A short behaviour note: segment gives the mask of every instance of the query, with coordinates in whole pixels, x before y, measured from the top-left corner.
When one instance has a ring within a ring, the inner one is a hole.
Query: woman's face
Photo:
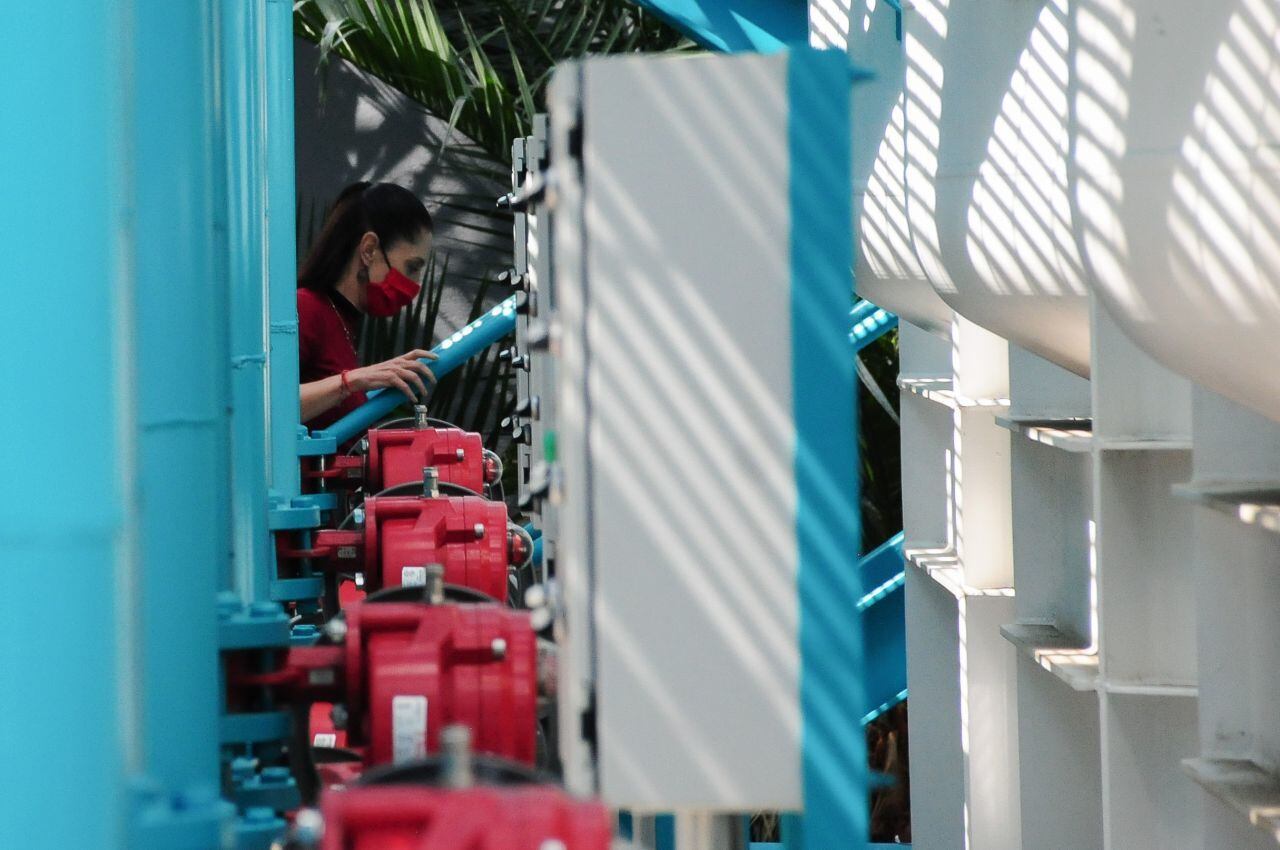
[[[418,283],[422,284],[432,244],[432,235],[430,231],[423,231],[415,241],[401,240],[394,243],[386,250],[386,259],[403,274]],[[371,279],[380,280],[388,273],[380,256],[375,258],[375,266],[369,270]]]
[[[368,311],[367,286],[369,281],[383,281],[389,273],[388,262],[402,274],[421,285],[423,280],[432,243],[431,231],[422,231],[415,240],[396,240],[384,251],[375,234],[371,232],[366,233],[360,243],[356,261],[363,269],[357,278],[363,283],[347,296],[353,296],[352,303],[362,312]]]

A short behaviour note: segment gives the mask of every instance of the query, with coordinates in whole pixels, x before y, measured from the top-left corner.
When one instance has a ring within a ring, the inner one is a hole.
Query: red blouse
[[[298,294],[300,381],[306,383],[323,379],[360,366],[355,344],[358,337],[361,313],[336,291],[326,294],[299,287]],[[366,401],[364,392],[354,392],[333,408],[304,423],[313,430],[329,426]]]

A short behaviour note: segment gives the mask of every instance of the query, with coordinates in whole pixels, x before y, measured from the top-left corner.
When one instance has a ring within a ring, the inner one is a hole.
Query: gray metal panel
[[[565,471],[564,532],[559,564],[568,595],[578,573],[590,570],[597,673],[600,790],[609,803],[637,810],[799,808],[801,801],[793,426],[791,415],[790,240],[785,56],[608,59],[584,65],[585,275],[565,274],[558,221],[556,282],[564,320],[562,436]]]

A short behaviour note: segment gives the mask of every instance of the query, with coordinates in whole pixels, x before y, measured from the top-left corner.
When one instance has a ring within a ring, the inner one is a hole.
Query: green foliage
[[[475,142],[496,163],[508,163],[513,139],[529,134],[534,114],[543,107],[546,86],[557,63],[590,54],[657,52],[691,48],[691,43],[649,13],[626,0],[586,0],[568,5],[558,0],[489,0],[480,3],[457,0],[302,0],[295,5],[295,32],[319,45],[324,59],[336,54],[394,86]]]
[[[899,426],[863,387],[858,390],[859,416],[859,446],[861,466],[862,552],[869,552],[902,529],[900,446]],[[894,329],[860,352],[863,363],[897,412],[899,403],[899,395],[896,385],[898,373],[898,331]]]

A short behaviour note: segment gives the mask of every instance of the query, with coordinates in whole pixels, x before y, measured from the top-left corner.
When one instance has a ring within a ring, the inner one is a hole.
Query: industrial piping
[[[442,341],[431,350],[440,358],[433,361],[424,361],[438,378],[448,374],[465,363],[493,343],[514,332],[517,300],[513,297],[500,303],[471,323]],[[339,444],[349,441],[390,413],[406,400],[399,392],[380,389],[370,393],[366,403],[324,430],[312,432],[315,439],[335,439]]]

